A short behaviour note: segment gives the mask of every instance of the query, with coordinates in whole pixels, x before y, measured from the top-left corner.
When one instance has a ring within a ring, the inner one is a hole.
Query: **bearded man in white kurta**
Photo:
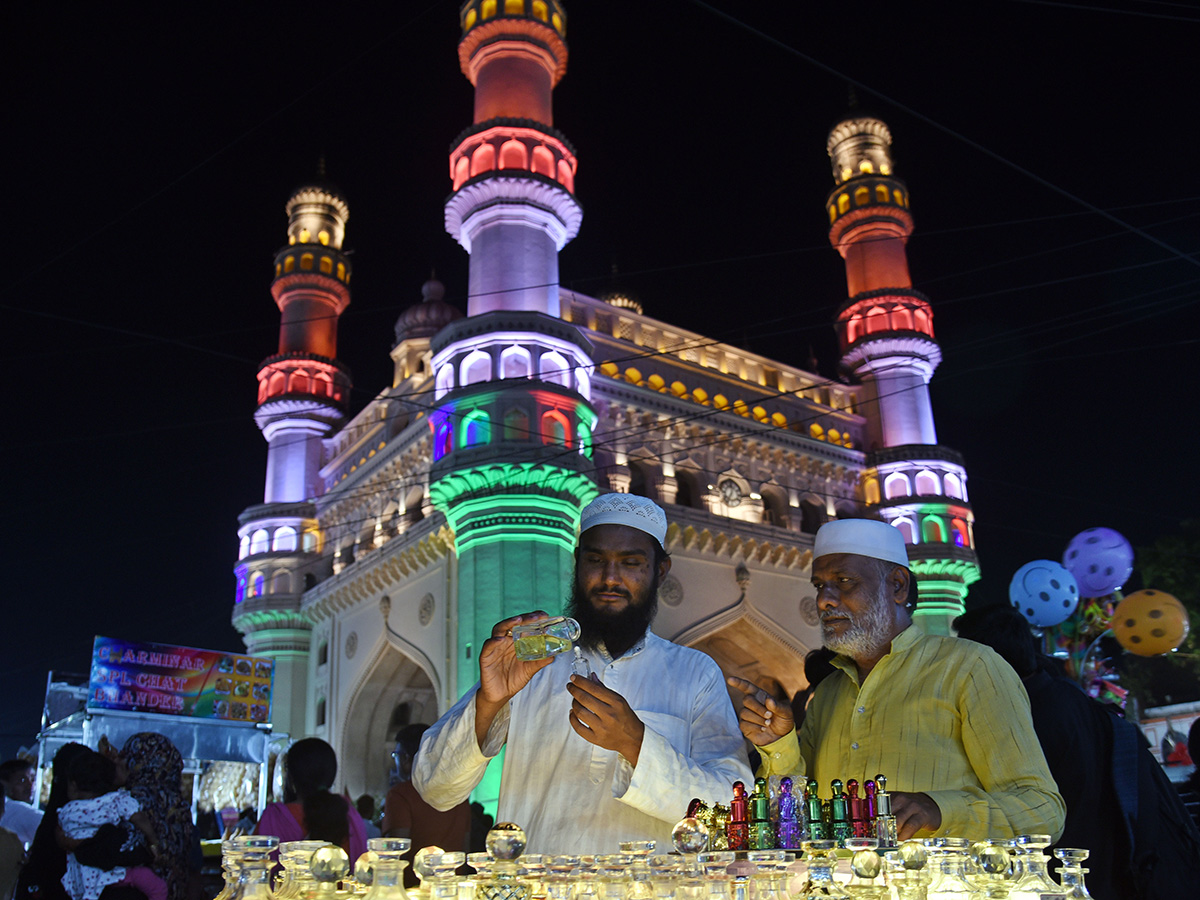
[[[528,836],[528,853],[616,852],[620,840],[652,840],[669,850],[671,830],[695,796],[716,801],[730,796],[732,782],[751,780],[741,733],[719,667],[704,653],[667,642],[648,630],[656,610],[657,586],[672,564],[665,551],[666,515],[653,501],[624,493],[597,497],[582,513],[570,614],[582,625],[579,644],[593,676],[572,675],[572,654],[529,662],[516,659],[511,632],[514,626],[546,617],[541,610],[499,621],[480,653],[480,681],[424,735],[413,770],[413,784],[430,805],[444,810],[465,799],[482,778],[488,762],[507,744],[496,820],[521,824]]]

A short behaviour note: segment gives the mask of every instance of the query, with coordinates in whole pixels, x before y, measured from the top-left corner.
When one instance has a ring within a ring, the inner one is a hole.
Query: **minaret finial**
[[[848,90],[848,108],[851,110],[857,110],[859,106],[859,103],[856,89],[853,83],[847,84]]]
[[[324,153],[323,152],[319,154],[317,173],[319,181],[324,182],[326,179],[326,162]]]

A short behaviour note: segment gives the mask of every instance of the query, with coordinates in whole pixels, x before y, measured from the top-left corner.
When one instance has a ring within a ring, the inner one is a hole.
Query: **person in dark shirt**
[[[1103,705],[1087,696],[1076,684],[1059,674],[1052,662],[1039,654],[1027,620],[1011,606],[997,605],[970,610],[953,622],[958,636],[991,647],[1012,666],[1022,680],[1029,698],[1034,728],[1055,781],[1066,804],[1066,820],[1062,837],[1055,845],[1089,850],[1087,885],[1095,900],[1120,900],[1140,896],[1129,862],[1130,852],[1113,779],[1113,714]]]

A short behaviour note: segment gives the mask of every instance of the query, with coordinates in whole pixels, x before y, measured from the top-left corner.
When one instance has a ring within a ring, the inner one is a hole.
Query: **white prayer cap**
[[[826,523],[820,527],[815,537],[813,555],[814,560],[825,555],[840,553],[854,554],[877,559],[910,568],[910,564],[903,535],[896,527],[881,521],[865,519],[841,519]]]
[[[667,523],[665,511],[650,499],[636,495],[621,493],[601,494],[582,510],[580,527],[581,533],[597,525],[608,524],[618,524],[639,530],[655,538],[659,545],[665,549]]]

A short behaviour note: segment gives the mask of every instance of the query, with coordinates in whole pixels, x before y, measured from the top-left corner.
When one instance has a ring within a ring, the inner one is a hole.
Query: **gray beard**
[[[892,618],[881,587],[881,594],[869,609],[850,620],[850,625],[841,636],[833,634],[822,625],[823,642],[825,647],[853,659],[872,656],[888,644],[891,638]]]

